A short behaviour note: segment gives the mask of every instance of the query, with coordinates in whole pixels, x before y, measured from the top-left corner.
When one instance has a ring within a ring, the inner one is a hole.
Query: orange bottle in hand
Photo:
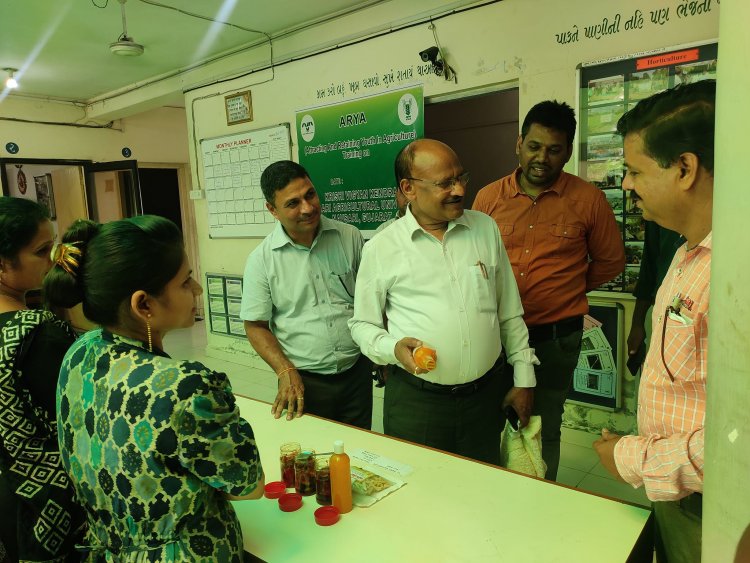
[[[330,480],[332,503],[339,511],[342,515],[352,510],[352,489],[350,463],[349,457],[344,451],[344,443],[340,440],[334,441],[334,454],[330,457],[329,464]]]
[[[437,356],[435,350],[429,346],[422,344],[424,345],[418,347],[413,350],[413,358],[417,367],[418,367],[427,371],[433,371],[436,367]]]

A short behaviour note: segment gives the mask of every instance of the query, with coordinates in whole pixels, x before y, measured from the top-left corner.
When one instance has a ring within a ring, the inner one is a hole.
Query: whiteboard
[[[208,214],[209,236],[215,238],[264,237],[273,231],[275,220],[266,208],[266,202],[260,187],[260,176],[267,166],[276,161],[291,159],[290,123],[279,125],[231,135],[200,140],[202,167]]]

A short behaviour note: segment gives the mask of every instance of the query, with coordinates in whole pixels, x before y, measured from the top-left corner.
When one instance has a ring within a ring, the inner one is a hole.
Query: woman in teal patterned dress
[[[197,362],[173,360],[162,349],[163,335],[170,330],[193,325],[196,299],[203,291],[192,278],[179,230],[172,222],[156,216],[142,216],[99,225],[79,220],[64,236],[69,260],[54,268],[44,281],[45,296],[50,303],[66,307],[82,302],[85,316],[103,328],[86,333],[71,348],[63,360],[57,391],[57,420],[62,461],[71,478],[79,501],[86,510],[89,529],[84,548],[89,561],[192,561],[219,562],[243,560],[241,528],[229,500],[260,498],[263,491],[264,477],[252,429],[240,415],[227,377]]]

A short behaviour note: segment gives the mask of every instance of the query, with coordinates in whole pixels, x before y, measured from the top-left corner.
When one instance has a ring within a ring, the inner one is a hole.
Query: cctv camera
[[[439,49],[434,46],[426,49],[420,52],[419,54],[423,62],[433,62],[433,63],[437,60],[439,53]]]

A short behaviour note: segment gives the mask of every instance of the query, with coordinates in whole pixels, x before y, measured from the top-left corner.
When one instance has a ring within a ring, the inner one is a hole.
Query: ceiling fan
[[[121,6],[122,21],[123,31],[116,41],[109,45],[110,50],[113,54],[121,56],[138,56],[143,54],[145,49],[143,45],[135,42],[132,37],[128,36],[125,11],[125,4],[128,0],[118,0]]]

